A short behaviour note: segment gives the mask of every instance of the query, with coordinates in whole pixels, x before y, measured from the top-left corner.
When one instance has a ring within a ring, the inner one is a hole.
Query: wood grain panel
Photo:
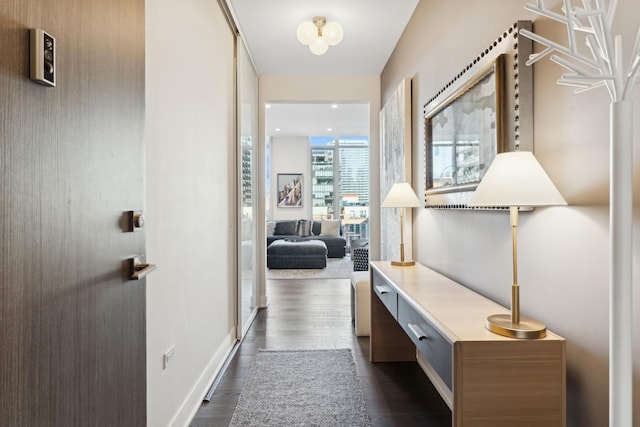
[[[414,344],[404,332],[402,328],[385,306],[374,291],[374,286],[383,284],[381,276],[370,272],[371,314],[370,353],[370,361],[375,362],[400,361],[416,361],[416,349]]]
[[[0,91],[3,101],[0,111],[0,340],[0,420],[7,426],[146,425],[145,344],[145,282],[130,282],[123,276],[123,259],[145,251],[143,233],[124,234],[118,225],[123,211],[143,208],[144,40],[144,0],[62,0],[51,2],[24,2],[20,0],[5,0],[0,3]],[[57,38],[57,88],[47,88],[29,81],[28,28],[41,27]]]
[[[457,375],[458,382],[454,385],[455,401],[460,405],[453,408],[458,425],[525,426],[535,427],[542,425],[550,427],[564,425],[564,380],[565,376],[564,355],[564,341],[530,341],[514,340],[498,342],[466,342],[458,343],[456,354],[458,370]]]

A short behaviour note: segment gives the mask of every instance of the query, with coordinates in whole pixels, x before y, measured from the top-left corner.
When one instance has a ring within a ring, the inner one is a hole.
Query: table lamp
[[[510,218],[512,230],[512,246],[513,280],[511,299],[511,314],[500,314],[489,316],[486,322],[486,328],[493,332],[507,337],[528,339],[545,337],[546,333],[546,326],[540,322],[520,315],[519,287],[517,279],[517,236],[518,214],[519,207],[528,207],[562,205],[567,204],[541,166],[531,152],[521,151],[517,151],[498,154],[492,163],[468,202],[469,207],[508,207],[510,211]]]
[[[415,260],[404,260],[404,241],[403,237],[404,231],[404,227],[403,223],[404,219],[404,209],[412,207],[419,207],[422,205],[409,183],[405,182],[393,184],[381,206],[384,208],[399,208],[400,212],[400,261],[391,261],[391,265],[402,266],[410,266],[415,264]]]

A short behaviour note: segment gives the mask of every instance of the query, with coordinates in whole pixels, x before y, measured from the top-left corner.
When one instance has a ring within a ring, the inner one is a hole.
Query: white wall
[[[270,190],[270,207],[269,212],[272,220],[283,220],[312,219],[311,154],[309,137],[272,137],[270,143],[271,175]],[[302,207],[277,207],[277,194],[278,190],[277,185],[278,174],[298,174],[303,173],[303,203]]]
[[[549,328],[567,339],[567,385],[568,425],[574,427],[600,427],[608,425],[608,267],[609,99],[603,89],[579,95],[554,83],[564,70],[546,59],[534,66],[535,154],[568,202],[568,207],[543,208],[520,216],[518,247],[522,313],[546,322]],[[424,124],[421,112],[423,105],[502,32],[519,19],[534,19],[534,32],[565,44],[566,31],[564,26],[526,12],[522,5],[533,2],[520,0],[507,2],[495,0],[472,2],[461,0],[422,0],[381,77],[383,100],[387,98],[403,77],[413,78],[413,183],[419,195],[424,189]],[[421,209],[414,211],[414,257],[421,262],[505,305],[509,305],[511,277],[511,252],[508,213]],[[614,29],[623,36],[628,59],[640,18],[640,6],[636,1],[620,1]],[[635,226],[634,263],[637,272],[640,241],[637,231],[640,220],[636,212]],[[635,354],[640,354],[640,324],[637,316],[634,322]],[[640,89],[636,88],[635,124],[640,123]],[[640,392],[634,398],[637,426],[640,406]],[[546,4],[559,10],[561,2],[547,0]],[[640,141],[640,130],[636,124],[635,145]],[[636,372],[640,371],[640,360],[636,357],[634,364]],[[633,378],[637,392],[640,379],[637,373]],[[640,191],[636,172],[635,195]],[[636,149],[635,162],[636,171],[640,163]],[[637,308],[640,291],[634,297]]]
[[[145,129],[147,193],[146,216],[147,258],[160,266],[147,280],[147,368],[148,426],[185,425],[198,407],[207,388],[231,347],[234,337],[233,255],[235,202],[233,177],[235,160],[234,125],[234,37],[216,1],[205,0],[179,1],[155,0],[146,2],[146,125]],[[162,367],[163,352],[175,345],[174,361],[165,371]]]

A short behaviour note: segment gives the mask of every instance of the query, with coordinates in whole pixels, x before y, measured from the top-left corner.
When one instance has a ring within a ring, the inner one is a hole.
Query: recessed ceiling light
[[[327,128],[327,131],[330,132],[334,129],[331,128]]]
[[[276,133],[277,132],[280,132],[282,130],[279,128],[275,128]]]
[[[271,107],[271,104],[265,104],[265,108],[268,109],[272,108]]]
[[[332,104],[331,107],[333,109],[337,109],[339,107],[338,104]]]

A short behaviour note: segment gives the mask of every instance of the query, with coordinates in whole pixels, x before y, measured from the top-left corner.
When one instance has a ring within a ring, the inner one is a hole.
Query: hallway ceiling
[[[278,137],[303,136],[356,136],[369,135],[369,108],[367,104],[330,104],[324,103],[320,104],[306,103],[272,103],[266,110],[266,135]]]
[[[226,0],[238,26],[259,74],[352,74],[379,75],[382,71],[420,0]],[[266,111],[266,136],[350,135],[369,135],[369,120],[368,105],[358,104],[341,104],[338,109],[331,109],[329,104],[309,104],[273,104],[271,109]],[[297,24],[318,15],[325,16],[328,21],[338,21],[342,26],[345,33],[340,45],[332,46],[323,56],[316,56],[296,39]]]
[[[401,35],[419,0],[226,0],[234,14],[242,36],[245,40],[259,74],[380,74]],[[316,56],[297,40],[296,31],[299,23],[319,15],[327,17],[327,21],[335,21],[343,25],[344,37],[340,45],[332,46],[323,56]]]

